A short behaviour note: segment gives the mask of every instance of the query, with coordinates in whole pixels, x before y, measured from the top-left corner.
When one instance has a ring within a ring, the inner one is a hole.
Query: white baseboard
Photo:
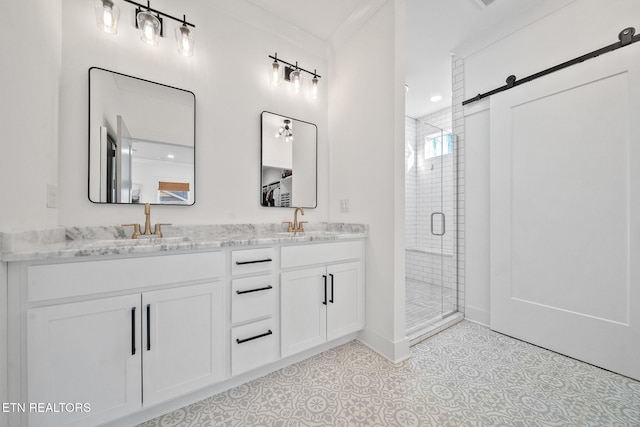
[[[393,363],[399,363],[410,358],[410,347],[408,338],[406,337],[399,341],[393,342],[368,329],[364,329],[358,333],[358,340],[371,349],[384,357]]]
[[[483,326],[490,327],[490,313],[488,310],[484,310],[479,308],[467,305],[465,308],[465,320],[467,320],[479,324]]]

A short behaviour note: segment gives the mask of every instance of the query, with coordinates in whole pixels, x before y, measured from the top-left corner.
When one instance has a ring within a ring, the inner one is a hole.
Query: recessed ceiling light
[[[442,96],[438,95],[437,95],[430,97],[431,102],[437,102],[441,100],[442,100]]]

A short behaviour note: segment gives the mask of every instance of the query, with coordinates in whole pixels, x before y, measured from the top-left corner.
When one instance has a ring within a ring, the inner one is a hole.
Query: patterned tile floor
[[[145,423],[141,427],[214,426],[355,426],[366,427],[389,426],[516,426],[640,426],[640,383],[635,381],[494,332],[466,320],[411,348],[411,360],[394,365],[356,340],[268,375]]]
[[[406,328],[408,332],[424,326],[431,322],[442,318],[443,310],[443,306],[447,312],[456,310],[453,290],[423,282],[410,279],[406,279],[406,302],[405,306],[406,320]]]

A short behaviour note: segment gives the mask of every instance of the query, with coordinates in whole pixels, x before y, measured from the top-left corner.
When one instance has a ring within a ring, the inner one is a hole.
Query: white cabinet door
[[[281,335],[282,357],[288,356],[324,343],[326,339],[326,318],[327,302],[326,269],[321,267],[282,273],[281,282]]]
[[[222,281],[144,293],[142,297],[143,327],[144,406],[151,405],[221,380],[224,375],[224,351],[222,335],[223,316],[222,311]]]
[[[364,301],[364,282],[362,276],[361,262],[359,262],[335,265],[327,267],[327,272],[329,283],[327,313],[327,340],[338,338],[357,331],[363,328],[364,324],[364,306],[360,303]]]
[[[35,403],[50,403],[59,402],[88,404],[90,411],[29,413],[29,426],[54,425],[94,425],[138,410],[141,406],[141,391],[140,304],[140,294],[32,309],[28,311],[28,401]]]

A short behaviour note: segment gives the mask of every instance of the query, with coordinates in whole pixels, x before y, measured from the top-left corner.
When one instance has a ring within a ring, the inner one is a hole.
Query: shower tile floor
[[[295,426],[508,426],[640,426],[640,383],[630,379],[491,331],[474,323],[464,321],[412,347],[410,359],[400,364],[393,364],[356,340],[145,423],[141,427],[268,426],[290,427]]]
[[[414,280],[407,278],[405,282],[405,294],[406,302],[405,306],[406,316],[406,331],[412,331],[421,326],[424,326],[431,322],[442,318],[442,309],[444,305],[446,312],[455,311],[455,298],[457,297],[452,289],[445,288],[427,283]]]

